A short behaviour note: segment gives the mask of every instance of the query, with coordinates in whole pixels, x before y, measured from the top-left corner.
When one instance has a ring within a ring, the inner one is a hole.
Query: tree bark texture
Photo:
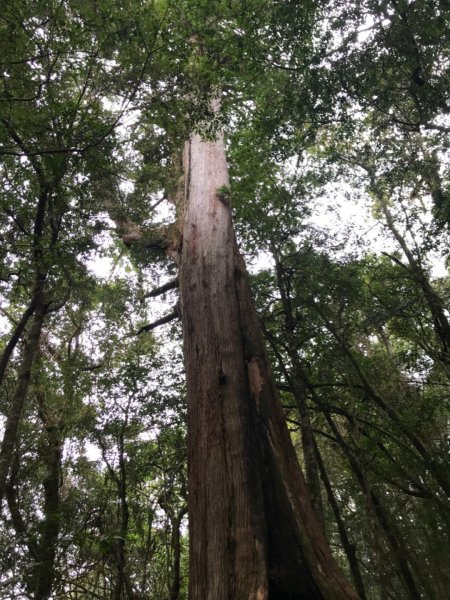
[[[189,596],[191,600],[274,600],[354,599],[358,597],[335,564],[314,512],[277,396],[252,300],[243,261],[236,247],[230,207],[219,191],[229,183],[222,136],[208,143],[195,134],[187,144],[184,152],[185,176],[185,203],[182,218],[182,244],[179,276],[188,402],[188,445],[190,556]]]

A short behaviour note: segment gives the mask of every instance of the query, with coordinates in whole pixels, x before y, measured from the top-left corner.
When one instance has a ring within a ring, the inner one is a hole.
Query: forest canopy
[[[446,0],[98,0],[2,0],[0,26],[0,599],[223,600],[444,599],[449,590],[450,473],[448,467],[450,371],[450,279],[448,270],[450,215],[450,3]]]

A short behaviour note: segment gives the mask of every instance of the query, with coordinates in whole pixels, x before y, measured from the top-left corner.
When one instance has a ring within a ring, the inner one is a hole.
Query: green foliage
[[[303,419],[293,381],[304,383],[307,412],[345,528],[358,558],[367,598],[410,598],[391,537],[396,540],[423,598],[443,598],[447,591],[448,504],[444,493],[450,368],[445,333],[450,297],[449,276],[433,276],[438,260],[448,255],[449,193],[449,33],[445,2],[437,1],[225,1],[49,1],[6,0],[0,16],[0,59],[2,86],[0,94],[0,256],[1,352],[5,349],[38,291],[49,305],[32,371],[0,523],[0,597],[34,596],[48,523],[57,521],[51,597],[170,599],[181,551],[179,600],[187,597],[187,565],[185,409],[178,326],[154,335],[136,333],[175,304],[173,291],[154,301],[150,292],[174,275],[174,267],[152,253],[156,224],[173,240],[176,227],[170,221],[180,188],[182,143],[193,130],[208,138],[225,128],[231,184],[216,193],[232,205],[241,247],[256,266],[252,285],[283,401],[298,447]],[[328,223],[313,222],[318,210],[333,220],[333,204],[342,191],[368,208],[385,229],[381,252],[366,240],[337,239]],[[0,415],[8,417],[30,325],[25,324],[7,366],[0,394]],[[325,531],[344,568],[349,569],[334,513],[325,500]],[[131,249],[116,239],[124,220],[143,233]],[[58,472],[58,509],[52,512],[46,504],[53,460]],[[211,111],[211,96],[221,96],[220,111]],[[52,452],[55,444],[64,450],[58,459]],[[378,501],[388,527],[374,508]]]

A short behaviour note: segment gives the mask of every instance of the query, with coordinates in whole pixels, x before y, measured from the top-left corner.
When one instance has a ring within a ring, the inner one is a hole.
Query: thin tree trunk
[[[306,380],[303,376],[303,369],[299,359],[299,349],[298,334],[293,314],[293,308],[290,293],[290,287],[282,261],[281,253],[272,242],[271,249],[274,260],[278,287],[280,293],[283,310],[285,344],[292,366],[290,374],[279,354],[279,360],[288,382],[297,404],[300,415],[302,448],[305,464],[306,479],[310,493],[312,504],[321,526],[324,531],[324,515],[319,470],[316,460],[315,445],[308,407],[306,389]]]
[[[383,196],[380,192],[376,193],[386,220],[387,225],[407,258],[411,273],[414,279],[421,289],[433,319],[434,330],[439,341],[442,350],[438,357],[447,365],[450,365],[450,324],[445,312],[443,301],[433,288],[419,260],[414,257],[405,240],[396,226],[392,215],[387,206]]]
[[[34,598],[36,600],[47,600],[51,597],[55,576],[55,562],[58,538],[60,527],[60,481],[63,442],[58,424],[53,422],[47,411],[43,392],[38,391],[37,395],[40,415],[45,428],[47,443],[43,453],[47,471],[43,482],[44,492],[44,505],[43,509],[44,517],[39,545],[38,558],[35,569],[35,576],[36,580]]]
[[[325,414],[326,418],[335,437],[348,460],[354,474],[362,489],[368,496],[373,511],[390,547],[393,558],[398,564],[399,572],[408,595],[411,600],[420,600],[421,595],[417,588],[407,557],[408,552],[399,533],[395,529],[383,507],[378,495],[369,485],[361,467],[358,461],[344,440],[336,425],[330,415]]]
[[[39,560],[38,545],[34,534],[29,530],[28,525],[23,518],[21,508],[18,500],[17,485],[19,477],[19,472],[20,462],[18,448],[16,447],[13,458],[5,494],[13,526],[19,543],[26,545],[30,558],[36,562]],[[32,594],[34,588],[33,573],[28,571],[24,579],[23,583],[30,595]]]
[[[2,383],[5,372],[12,354],[29,320],[33,314],[39,297],[39,292],[34,295],[28,307],[27,307],[18,323],[17,323],[9,341],[2,354],[0,360],[0,384]]]
[[[30,329],[24,347],[21,365],[19,369],[16,386],[9,412],[6,421],[4,434],[0,451],[0,507],[5,496],[8,474],[16,444],[19,425],[29,385],[33,363],[35,358],[43,325],[49,306],[44,297],[44,286],[48,271],[48,265],[45,265],[42,241],[44,233],[45,217],[51,189],[45,181],[41,167],[33,157],[29,157],[36,171],[40,185],[40,192],[37,203],[34,223],[32,245],[32,261],[35,271],[35,276],[31,302],[21,319],[1,359],[2,377],[18,339],[32,315]],[[51,243],[55,245],[57,236],[53,236]],[[16,136],[15,132],[11,132],[12,137]],[[23,142],[19,139],[19,145]]]
[[[305,463],[306,478],[311,498],[312,504],[319,522],[324,532],[324,517],[321,486],[320,482],[319,471],[315,449],[315,443],[314,436],[310,420],[310,414],[308,409],[306,393],[306,382],[294,374],[291,380],[291,388],[299,408],[302,446]],[[293,356],[293,370],[298,361]]]
[[[434,459],[422,442],[392,407],[376,390],[364,373],[353,354],[351,349],[333,325],[319,309],[318,311],[327,328],[341,345],[343,352],[348,358],[359,378],[367,394],[371,399],[391,420],[391,421],[397,428],[410,442],[422,459],[424,464],[428,469],[447,496],[450,496],[450,479],[446,465]]]
[[[143,594],[145,594],[147,585],[148,573],[148,566],[154,553],[154,547],[152,550],[152,545],[153,540],[152,536],[153,530],[153,522],[154,510],[152,506],[149,506],[148,508],[147,531],[143,561],[142,572],[142,578],[140,586]]]
[[[171,543],[173,554],[170,591],[169,592],[169,600],[178,600],[181,588],[181,523],[186,511],[186,506],[176,513],[170,516],[172,532]]]
[[[308,493],[277,396],[253,304],[243,261],[237,250],[229,205],[223,199],[219,190],[228,184],[223,138],[208,143],[195,134],[185,148],[185,207],[180,274],[180,288],[187,383],[190,552],[190,570],[189,593],[192,600],[231,600],[348,599],[357,597],[335,563],[312,508]]]
[[[124,441],[125,425],[119,435],[118,441],[119,461],[119,474],[116,478],[119,504],[119,535],[117,540],[116,555],[117,577],[114,594],[115,600],[121,600],[125,592],[130,596],[131,588],[130,590],[131,582],[127,579],[126,564],[126,539],[128,534],[129,518],[129,508],[127,494],[127,477],[125,459]]]
[[[325,465],[323,461],[317,444],[315,444],[316,459],[325,489],[327,493],[328,501],[333,512],[343,547],[346,554],[357,592],[362,600],[367,598],[361,573],[356,555],[356,546],[350,542],[340,511]]]
[[[4,497],[8,475],[17,439],[18,429],[27,392],[29,385],[33,363],[38,349],[39,340],[48,306],[44,301],[42,293],[40,293],[35,309],[27,339],[25,343],[22,358],[22,362],[18,374],[16,387],[12,400],[9,413],[6,421],[4,434],[0,452],[0,505]]]

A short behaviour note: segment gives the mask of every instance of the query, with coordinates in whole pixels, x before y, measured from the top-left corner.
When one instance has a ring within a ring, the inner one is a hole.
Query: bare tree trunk
[[[124,439],[124,426],[118,437],[119,471],[119,475],[116,475],[115,479],[117,486],[119,506],[119,534],[115,551],[116,556],[117,578],[115,585],[114,596],[115,600],[121,600],[124,596],[125,591],[130,597],[130,583],[127,579],[127,575],[126,568],[127,564],[126,549],[126,538],[128,534],[129,518],[129,508],[127,494],[127,478],[125,458]]]
[[[315,513],[323,531],[325,531],[323,506],[319,470],[315,450],[315,444],[314,435],[310,419],[310,412],[307,405],[306,386],[306,381],[297,375],[302,370],[296,355],[290,356],[293,367],[293,373],[289,380],[289,385],[296,401],[300,415],[300,421],[302,448],[305,464],[306,479],[311,500]]]
[[[180,288],[188,401],[188,449],[190,548],[190,599],[195,600],[231,600],[348,599],[357,597],[335,563],[314,512],[277,396],[252,300],[243,261],[238,252],[233,231],[230,207],[219,190],[228,184],[223,138],[208,143],[195,134],[185,148],[185,207],[180,274]]]

